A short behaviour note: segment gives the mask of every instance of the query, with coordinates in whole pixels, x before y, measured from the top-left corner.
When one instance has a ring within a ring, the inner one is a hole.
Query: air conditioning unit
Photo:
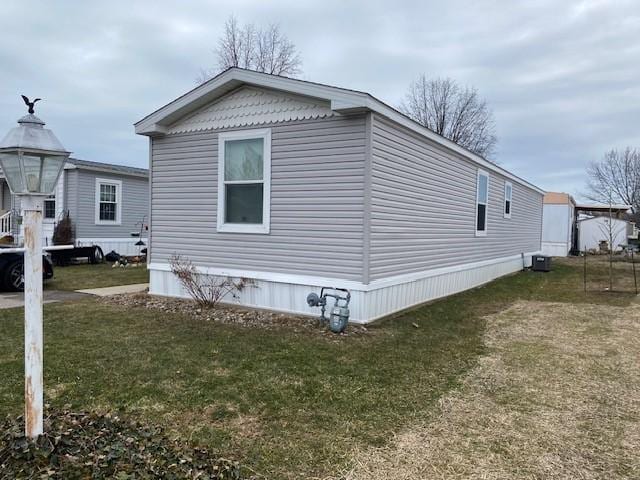
[[[551,257],[549,256],[538,255],[534,255],[532,259],[532,270],[535,271],[547,272],[551,271]]]

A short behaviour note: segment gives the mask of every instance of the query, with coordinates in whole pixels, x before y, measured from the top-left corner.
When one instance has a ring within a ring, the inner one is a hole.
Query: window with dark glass
[[[51,195],[53,196],[47,197],[44,201],[43,209],[44,211],[44,219],[56,219],[56,205],[55,196]]]
[[[511,218],[512,196],[512,184],[508,182],[505,183],[504,200],[504,218]]]
[[[488,204],[489,181],[489,177],[487,173],[479,170],[477,180],[477,191],[476,214],[476,235],[481,236],[486,234],[487,226]]]

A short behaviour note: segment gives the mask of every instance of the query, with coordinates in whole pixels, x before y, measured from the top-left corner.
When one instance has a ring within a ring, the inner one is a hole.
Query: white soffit
[[[244,86],[226,95],[214,103],[206,106],[180,120],[168,128],[167,133],[172,134],[206,130],[257,125],[288,121],[319,118],[337,115],[330,107],[330,103],[272,90]]]

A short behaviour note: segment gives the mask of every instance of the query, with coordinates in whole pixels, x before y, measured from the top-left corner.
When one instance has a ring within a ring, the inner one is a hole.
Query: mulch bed
[[[24,437],[24,421],[22,417],[9,417],[0,423],[0,479],[118,479],[183,479],[238,480],[250,478],[243,475],[237,463],[217,457],[205,449],[192,447],[168,438],[161,428],[123,419],[116,415],[54,410],[49,409],[45,422],[45,432],[34,441]]]
[[[279,328],[286,328],[298,332],[311,332],[334,337],[346,337],[367,334],[372,332],[364,326],[355,324],[349,324],[345,332],[338,335],[331,332],[326,325],[320,325],[317,318],[298,316],[262,310],[245,308],[226,305],[219,305],[214,308],[205,308],[190,300],[155,296],[144,293],[134,293],[109,296],[100,298],[100,302],[111,305],[126,308],[144,308],[172,314],[182,314],[197,320],[236,325],[243,327],[264,328],[270,329]]]

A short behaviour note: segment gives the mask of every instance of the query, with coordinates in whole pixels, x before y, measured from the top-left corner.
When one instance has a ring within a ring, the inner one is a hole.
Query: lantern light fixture
[[[40,195],[47,196],[53,193],[59,177],[70,154],[62,145],[51,130],[44,128],[45,123],[33,113],[33,104],[25,98],[25,103],[30,106],[29,113],[18,120],[18,126],[11,129],[0,143],[0,163],[9,187],[12,192],[17,195]]]

